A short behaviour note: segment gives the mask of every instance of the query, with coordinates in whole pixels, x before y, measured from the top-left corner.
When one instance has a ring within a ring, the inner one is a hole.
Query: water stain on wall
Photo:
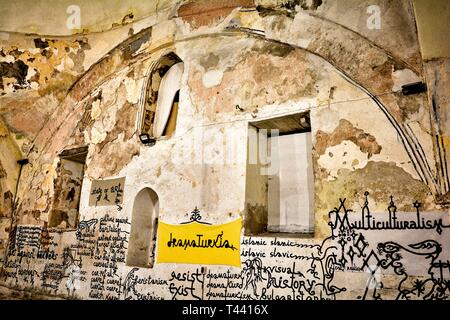
[[[178,10],[178,15],[181,19],[190,24],[193,29],[214,24],[230,14],[236,7],[254,7],[254,0],[227,0],[219,2],[212,0],[201,0],[199,1],[190,1],[180,6]]]
[[[198,70],[191,70],[188,83],[192,91],[193,103],[199,105],[213,97],[213,106],[207,109],[207,116],[212,120],[216,118],[216,114],[233,113],[236,109],[236,104],[248,110],[253,110],[261,106],[273,104],[279,104],[304,97],[311,97],[317,94],[316,83],[320,77],[304,51],[294,50],[288,46],[266,45],[259,44],[251,48],[252,50],[239,56],[237,64],[233,67],[224,68],[222,79],[218,85],[208,88],[204,86],[202,79],[203,73]]]
[[[335,146],[346,140],[351,141],[360,148],[361,152],[366,153],[369,160],[374,154],[378,154],[381,152],[382,148],[377,142],[374,136],[363,131],[363,130],[356,127],[349,121],[345,119],[341,119],[338,126],[334,130],[333,132],[329,134],[319,129],[316,134],[316,142],[314,148],[315,151],[314,156],[316,160],[322,155],[323,155],[328,147]]]
[[[361,194],[361,190],[368,190],[372,199],[381,207],[387,207],[389,199],[385,195],[391,195],[395,196],[396,202],[403,204],[397,208],[401,211],[414,212],[413,202],[417,200],[421,203],[426,210],[434,207],[430,203],[430,190],[423,182],[415,179],[402,168],[391,162],[381,162],[369,161],[364,168],[354,170],[340,169],[338,178],[330,181],[322,180],[316,184],[316,199],[315,197],[316,212],[322,212],[325,214],[318,219],[319,225],[316,229],[318,233],[323,235],[323,230],[327,229],[327,222],[328,216],[324,212],[328,210],[333,202],[336,202],[340,198],[346,199],[346,203],[350,206],[356,203],[362,204],[364,202]]]

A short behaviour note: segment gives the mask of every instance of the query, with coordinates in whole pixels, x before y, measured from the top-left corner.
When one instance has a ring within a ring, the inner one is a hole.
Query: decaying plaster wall
[[[0,3],[3,9],[0,15],[0,26],[2,31],[13,32],[18,32],[26,34],[33,34],[63,36],[76,34],[81,32],[88,33],[97,33],[119,28],[124,25],[132,26],[134,24],[145,24],[155,20],[156,16],[162,16],[165,20],[179,1],[177,0],[165,0],[138,2],[131,0],[94,2],[86,0],[81,0],[74,3],[69,0],[55,0],[57,1],[37,0],[30,9],[30,3],[25,0],[16,1],[12,4],[5,0],[1,0]],[[74,19],[74,14],[79,10],[81,20]],[[43,17],[52,17],[52,19],[43,19]],[[76,24],[73,27],[69,22]],[[80,22],[78,26],[76,22]]]
[[[48,224],[49,227],[66,228],[76,228],[78,224],[78,206],[80,199],[81,186],[84,175],[84,163],[81,163],[65,159],[61,159],[56,170],[57,178],[55,181],[54,190],[54,199],[51,212],[50,212]]]
[[[0,151],[1,155],[0,166],[0,223],[1,227],[0,232],[0,253],[4,255],[8,240],[8,236],[11,226],[11,219],[14,201],[15,190],[20,169],[20,165],[16,163],[21,157],[21,153],[18,147],[12,138],[7,128],[3,122],[0,122]]]
[[[364,28],[368,2],[337,4],[330,1],[259,1],[235,0],[218,4],[214,1],[178,4],[173,17],[128,35],[127,28],[98,34],[53,39],[12,34],[3,42],[1,116],[5,124],[1,132],[1,192],[17,198],[16,209],[1,220],[1,285],[68,297],[100,299],[215,298],[368,298],[368,274],[364,268],[382,258],[393,259],[383,241],[395,240],[395,249],[411,255],[403,261],[408,271],[396,272],[387,267],[380,271],[383,298],[421,298],[412,280],[421,280],[430,297],[449,297],[448,272],[437,278],[419,256],[425,248],[433,254],[433,268],[448,268],[448,209],[446,201],[444,159],[436,158],[435,127],[445,132],[446,110],[438,120],[434,119],[430,96],[445,110],[448,100],[447,86],[448,63],[428,62],[423,72],[413,12],[408,2],[392,5],[390,1],[376,1],[384,11],[382,34]],[[261,169],[247,165],[249,122],[301,112],[310,112],[315,186],[315,232],[312,240],[291,236],[282,239],[243,235],[241,251],[242,267],[208,266],[206,273],[200,273],[200,266],[174,265],[156,265],[152,268],[133,268],[125,264],[134,200],[139,191],[147,187],[155,191],[159,199],[159,220],[176,224],[186,220],[193,209],[198,207],[204,220],[218,225],[243,217],[245,229],[262,230],[265,223],[264,182],[246,178]],[[184,63],[176,131],[171,137],[159,139],[153,147],[141,145],[138,136],[149,73],[155,62],[170,52],[177,54]],[[80,198],[79,223],[77,229],[48,228],[52,211],[58,210],[61,169],[61,151],[84,146],[89,147]],[[403,220],[419,212],[433,221],[441,221],[442,230],[403,226],[402,231],[360,228],[335,218],[370,211],[380,220],[395,208]],[[93,206],[88,204],[93,180],[125,177],[122,202],[108,206]],[[419,80],[431,82],[431,91],[411,96],[401,94],[401,85]],[[14,190],[19,170],[16,160],[26,158],[31,162],[22,167],[17,195]],[[293,279],[290,287],[276,282],[279,277]],[[407,245],[430,241],[434,240],[408,251]],[[247,277],[253,270],[263,273],[261,278]],[[1,208],[12,207],[4,196]],[[423,268],[408,269],[416,262]],[[406,274],[409,283],[398,282]],[[325,283],[327,274],[334,282]]]
[[[419,41],[423,58],[424,74],[429,88],[428,93],[428,99],[431,103],[431,115],[433,120],[432,133],[435,137],[434,147],[436,155],[437,170],[444,172],[449,169],[449,155],[446,151],[449,141],[449,100],[448,72],[445,71],[449,64],[450,46],[448,41],[443,40],[447,35],[449,24],[446,14],[448,14],[450,3],[438,0],[430,1],[414,0],[413,3],[416,16]],[[446,179],[442,179],[440,186],[442,190],[441,202],[445,203],[449,203],[450,195],[448,188],[449,178],[447,174]]]

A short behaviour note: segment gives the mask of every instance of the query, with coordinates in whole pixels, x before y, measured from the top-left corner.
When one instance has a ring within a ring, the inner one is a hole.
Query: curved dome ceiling
[[[0,0],[0,31],[24,33],[53,36],[65,36],[83,32],[84,33],[99,32],[104,31],[148,17],[153,16],[157,13],[170,11],[170,9],[176,7],[183,0],[94,0],[36,0],[32,1],[26,0],[18,0],[14,1],[4,0]],[[73,27],[77,22],[75,15],[78,8],[72,6],[78,6],[80,14],[79,27]]]

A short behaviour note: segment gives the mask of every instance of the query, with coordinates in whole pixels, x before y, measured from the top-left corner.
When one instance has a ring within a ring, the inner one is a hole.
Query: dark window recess
[[[79,208],[81,191],[84,174],[87,151],[87,147],[80,148],[63,151],[59,156],[59,162],[56,171],[58,176],[54,181],[54,196],[52,206],[50,213],[48,226],[51,228],[70,229],[78,227],[79,217]]]
[[[289,234],[304,234],[311,235],[314,231],[314,185],[312,161],[312,150],[310,118],[309,113],[302,113],[253,122],[249,126],[248,156],[246,186],[246,211],[245,228],[246,234],[282,233]]]

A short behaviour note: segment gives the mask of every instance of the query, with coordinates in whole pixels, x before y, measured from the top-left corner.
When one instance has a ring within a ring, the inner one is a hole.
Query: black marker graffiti
[[[121,183],[119,183],[109,188],[93,187],[91,191],[90,195],[95,197],[95,206],[98,206],[100,201],[102,204],[109,203],[117,205],[117,210],[119,211],[123,210],[121,205],[123,201],[123,188]],[[110,196],[111,194],[111,200]]]
[[[195,272],[188,272],[190,271],[179,273],[173,271],[169,280],[169,291],[172,296],[172,300],[174,300],[178,297],[200,300],[203,299],[203,289],[204,279],[205,275],[197,268]],[[196,293],[200,290],[201,294]]]
[[[234,245],[229,243],[229,241],[223,238],[224,233],[222,230],[215,238],[211,239],[203,239],[204,235],[202,234],[197,234],[197,239],[180,239],[174,238],[172,233],[170,233],[170,238],[166,245],[170,248],[182,247],[185,250],[189,248],[222,248],[234,250],[238,250]]]
[[[414,202],[415,215],[398,213],[392,197],[385,215],[370,213],[367,194],[360,214],[346,208],[345,199],[339,199],[339,206],[329,212],[330,235],[320,243],[309,240],[303,242],[285,238],[242,237],[241,242],[242,267],[210,267],[184,266],[181,271],[169,270],[169,276],[165,276],[156,269],[132,268],[127,273],[123,273],[129,237],[130,223],[129,218],[118,218],[111,213],[98,218],[80,222],[78,230],[63,233],[67,246],[61,247],[61,235],[37,226],[19,226],[10,232],[10,246],[1,277],[8,285],[27,288],[38,288],[49,294],[63,294],[73,298],[86,297],[94,299],[245,299],[338,299],[342,297],[364,299],[448,299],[450,295],[450,257],[448,253],[449,226],[440,215],[420,213],[420,203]],[[221,233],[209,239],[203,236],[190,239],[177,239],[173,235],[169,243],[180,248],[221,246],[232,251],[233,244],[228,243],[228,249]],[[346,282],[336,275],[341,272],[365,273],[368,282],[361,286]],[[201,218],[198,209],[192,212],[191,222],[198,222]],[[392,275],[388,290],[385,275]]]
[[[144,290],[140,290],[142,288],[137,288],[135,287],[143,285],[145,289],[150,287],[153,289],[160,288],[163,290],[167,290],[168,286],[169,286],[168,281],[164,279],[154,278],[152,276],[144,277],[140,277],[136,274],[140,268],[133,268],[128,273],[124,281],[123,286],[124,299],[127,300],[135,299],[140,300],[157,300],[162,299],[155,294],[148,292],[144,294]]]
[[[90,219],[92,220],[85,221],[81,221],[76,232],[76,236],[79,241],[81,238],[82,230],[90,231],[92,229],[90,228],[95,228],[95,226],[98,222],[98,219]]]
[[[211,223],[201,221],[202,217],[201,217],[199,209],[196,206],[193,211],[191,213],[190,221],[179,223],[182,224],[188,224],[194,222],[200,223],[203,224],[211,225]]]
[[[448,299],[450,292],[450,271],[448,262],[438,259],[442,252],[442,245],[435,240],[431,239],[411,244],[405,245],[392,241],[378,243],[375,249],[369,250],[370,244],[359,230],[435,230],[439,235],[450,226],[442,224],[442,219],[424,221],[419,212],[420,204],[415,202],[417,224],[397,224],[396,209],[392,196],[388,209],[389,213],[388,222],[381,227],[376,224],[370,213],[366,192],[366,198],[362,212],[362,219],[356,223],[350,223],[348,214],[352,211],[345,208],[345,199],[340,201],[340,206],[329,213],[332,236],[323,241],[336,241],[340,249],[336,266],[338,270],[354,270],[361,271],[365,269],[370,270],[370,278],[363,295],[358,298],[363,299],[369,299],[369,290],[373,289],[371,299],[382,299],[381,291],[384,287],[383,282],[376,279],[376,273],[382,270],[391,270],[397,275],[401,277],[397,287],[398,293],[396,299],[409,299],[413,298],[432,299]],[[425,259],[424,263],[429,265],[427,272],[428,278],[424,281],[416,279],[414,284],[410,283],[410,273],[404,259],[407,254],[415,256],[414,265],[418,263],[417,258]],[[363,259],[359,267],[355,265],[358,258]],[[443,275],[448,268],[447,276]]]
[[[368,202],[367,197],[369,193],[365,191],[366,200],[362,212],[361,220],[351,224],[353,230],[407,230],[405,229],[414,230],[424,230],[435,229],[438,234],[441,234],[444,228],[450,228],[450,225],[443,225],[442,219],[434,220],[426,220],[422,217],[419,209],[422,205],[416,201],[413,204],[416,209],[416,220],[407,220],[403,221],[398,218],[396,214],[397,208],[393,201],[393,197],[391,196],[390,204],[388,208],[389,215],[387,221],[378,221],[372,216],[368,207]]]

